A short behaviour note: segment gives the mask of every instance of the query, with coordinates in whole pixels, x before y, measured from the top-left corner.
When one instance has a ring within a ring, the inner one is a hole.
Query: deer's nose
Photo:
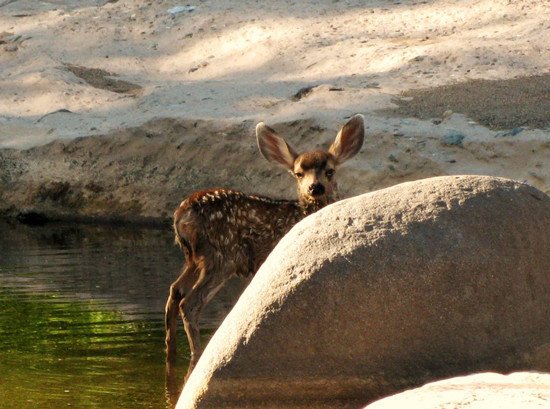
[[[320,183],[314,183],[309,186],[308,191],[312,196],[317,196],[321,195],[325,193],[325,189],[323,185]]]

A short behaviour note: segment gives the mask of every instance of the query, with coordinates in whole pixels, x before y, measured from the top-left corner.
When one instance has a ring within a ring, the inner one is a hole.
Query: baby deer
[[[199,317],[202,309],[232,275],[247,276],[254,274],[281,238],[301,219],[338,199],[335,172],[336,167],[357,154],[362,146],[364,137],[364,121],[362,115],[355,115],[342,127],[328,151],[317,150],[299,154],[277,133],[263,123],[259,123],[256,128],[257,143],[261,153],[267,160],[275,162],[290,170],[297,183],[299,200],[278,200],[227,189],[212,189],[193,193],[180,204],[174,215],[174,228],[177,242],[184,252],[185,264],[180,277],[171,285],[165,311],[167,364],[173,363],[176,353],[175,338],[178,312],[182,319],[191,350],[191,358],[187,377],[191,373],[201,354],[199,327]]]

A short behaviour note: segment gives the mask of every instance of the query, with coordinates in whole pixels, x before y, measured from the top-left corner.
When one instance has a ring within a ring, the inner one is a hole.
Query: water
[[[59,225],[32,227],[0,222],[0,408],[58,408],[65,407],[90,408],[172,408],[177,399],[178,387],[166,387],[165,368],[163,310],[170,283],[175,279],[181,267],[181,252],[174,246],[172,234],[168,228],[163,230]],[[201,316],[203,335],[205,342],[221,322],[235,301],[243,286],[239,281],[232,281],[214,299]],[[182,328],[178,334],[178,383],[184,381],[189,351]]]

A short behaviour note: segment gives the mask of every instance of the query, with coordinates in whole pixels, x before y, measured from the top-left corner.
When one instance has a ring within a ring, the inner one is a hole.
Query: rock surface
[[[396,392],[434,380],[481,371],[550,370],[550,198],[528,185],[505,179],[477,176],[451,176],[410,182],[336,203],[303,220],[277,246],[212,339],[181,395],[177,408],[247,407],[300,408],[304,407],[355,408]]]
[[[369,405],[364,409],[393,409],[397,408],[418,409],[454,409],[459,407],[469,409],[536,409],[548,408],[550,400],[550,374],[520,372],[507,375],[492,373],[484,373],[454,378],[436,382],[383,399]]]

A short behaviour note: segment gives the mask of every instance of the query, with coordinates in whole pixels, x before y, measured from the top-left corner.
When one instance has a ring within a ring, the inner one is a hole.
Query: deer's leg
[[[178,380],[175,366],[176,354],[176,337],[180,304],[187,294],[192,291],[194,282],[197,278],[197,269],[194,261],[188,259],[181,274],[178,278],[170,287],[169,293],[165,308],[165,320],[166,336],[165,340],[166,346],[166,366],[165,379],[166,395],[171,407],[175,407],[181,391],[180,383]]]
[[[206,300],[206,296],[209,290],[209,286],[199,282],[199,286],[194,289],[187,297],[180,302],[179,307],[180,312],[183,322],[185,331],[187,335],[191,354],[187,378],[196,364],[202,352],[200,337],[199,317]]]
[[[178,312],[178,307],[181,297],[173,284],[172,283],[165,308],[165,323],[166,335],[165,342],[166,346],[167,362],[174,362],[176,355],[176,335]]]
[[[180,312],[188,339],[191,353],[191,357],[188,372],[185,379],[187,379],[197,363],[202,353],[199,322],[200,315],[202,310],[206,305],[214,296],[230,276],[224,273],[217,274],[201,274],[199,279],[192,291],[180,302]]]
[[[181,301],[180,310],[190,349],[190,359],[188,373],[186,377],[187,378],[196,364],[202,352],[200,338],[200,329],[198,320],[202,306],[196,304],[191,306],[188,299]]]
[[[174,363],[176,356],[176,335],[178,323],[177,323],[179,312],[179,306],[182,300],[192,289],[195,266],[193,262],[187,262],[181,274],[175,282],[170,287],[169,294],[165,308],[165,322],[166,336],[165,340],[167,357],[167,363]]]

